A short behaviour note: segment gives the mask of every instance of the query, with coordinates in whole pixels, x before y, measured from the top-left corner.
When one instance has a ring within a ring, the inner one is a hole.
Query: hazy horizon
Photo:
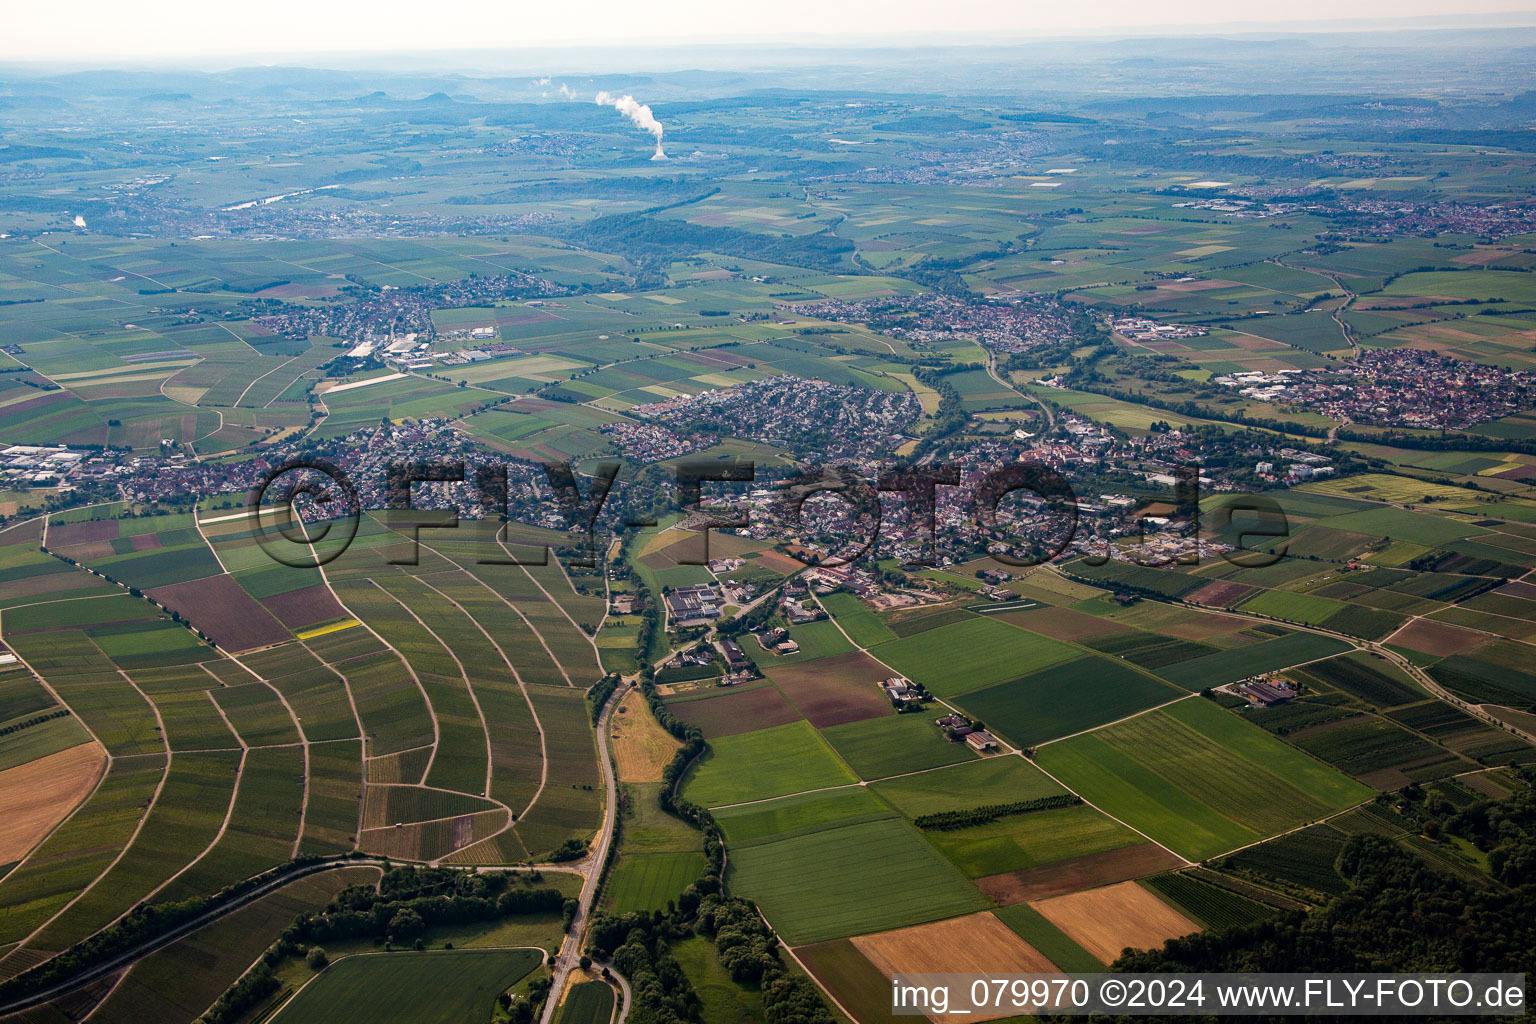
[[[229,61],[333,60],[342,64],[370,58],[624,49],[641,65],[652,65],[672,51],[749,46],[856,47],[993,46],[1085,38],[1202,35],[1305,35],[1536,26],[1536,12],[1526,0],[1486,0],[1479,12],[1462,12],[1444,0],[1342,0],[1301,0],[1278,19],[1272,7],[1198,0],[1194,3],[1151,5],[1124,0],[1099,0],[1053,9],[1007,7],[992,0],[963,0],[940,11],[913,0],[878,5],[868,0],[831,6],[793,0],[750,15],[688,0],[642,10],[611,0],[585,4],[578,19],[548,7],[529,7],[512,17],[483,0],[442,0],[429,24],[401,0],[383,0],[361,13],[351,5],[322,5],[276,0],[258,22],[187,0],[169,0],[152,23],[120,5],[91,1],[66,8],[35,4],[14,10],[10,30],[0,42],[0,62],[62,66],[231,66]]]

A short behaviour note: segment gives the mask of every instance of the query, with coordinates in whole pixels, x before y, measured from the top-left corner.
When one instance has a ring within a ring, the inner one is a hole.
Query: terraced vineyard
[[[274,600],[262,568],[221,572],[222,566],[248,564],[252,537],[218,523],[205,538],[194,515],[35,523],[0,533],[7,568],[0,633],[20,664],[6,673],[22,710],[66,712],[30,730],[26,759],[89,743],[103,776],[78,807],[58,806],[62,825],[0,880],[0,974],[8,976],[107,927],[133,908],[214,893],[304,856],[374,853],[396,860],[494,865],[542,859],[569,841],[583,848],[600,825],[601,793],[585,690],[602,674],[593,645],[573,618],[591,611],[558,568],[489,573],[472,561],[475,539],[424,549],[416,567],[389,567],[376,555],[397,536],[372,517],[350,558],[308,575],[305,615],[268,616],[259,602]],[[194,577],[169,598],[157,585],[170,577]],[[134,539],[120,556],[108,534]],[[527,613],[535,593],[544,607]]]

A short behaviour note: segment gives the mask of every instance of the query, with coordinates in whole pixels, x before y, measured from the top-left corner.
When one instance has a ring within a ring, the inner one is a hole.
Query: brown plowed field
[[[891,984],[847,938],[794,948],[796,956],[858,1024],[916,1024],[913,1016],[895,1016],[892,1012]]]
[[[878,684],[893,674],[863,652],[855,652],[769,669],[770,677],[811,723],[820,728],[892,714],[894,710]]]
[[[698,726],[707,738],[728,736],[796,721],[801,717],[772,684],[765,683],[748,689],[723,689],[720,694],[701,699],[669,702],[668,709],[685,721]]]
[[[88,544],[99,544],[119,538],[119,524],[116,519],[87,521],[75,523],[50,525],[47,536],[50,548],[64,548]]]
[[[290,630],[302,630],[310,626],[343,618],[346,614],[325,585],[314,585],[263,599],[259,602]]]
[[[1095,616],[1068,608],[1043,605],[1037,608],[998,613],[994,617],[1041,634],[1071,641],[1112,634],[1127,632],[1127,627]]]
[[[1255,588],[1242,584],[1223,581],[1216,581],[1199,588],[1188,596],[1186,600],[1211,607],[1227,607],[1243,597],[1253,592]]]
[[[1411,622],[1389,638],[1390,643],[1432,655],[1445,656],[1464,652],[1486,639],[1484,635],[1452,625],[1424,619],[1418,619]]]
[[[1018,871],[983,877],[977,880],[977,886],[1000,906],[1049,898],[1159,873],[1184,864],[1180,859],[1152,842],[1092,854]]]
[[[1117,960],[1125,948],[1146,949],[1159,947],[1167,940],[1200,931],[1200,927],[1170,907],[1136,882],[1126,881],[1118,884],[1040,901],[1031,905],[1069,937],[1106,964]]]
[[[290,640],[291,635],[227,574],[152,589],[148,593],[154,600],[181,615],[225,650],[237,652]]]

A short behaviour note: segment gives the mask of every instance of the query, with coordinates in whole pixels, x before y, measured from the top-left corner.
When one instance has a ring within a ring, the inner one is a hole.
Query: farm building
[[[787,619],[792,624],[797,625],[815,621],[826,616],[819,608],[808,607],[791,598],[786,598],[781,601],[781,606]]]
[[[951,713],[935,720],[935,724],[940,728],[951,742],[959,742],[973,730],[973,726],[970,720],[958,713]]]
[[[1272,707],[1286,702],[1295,696],[1296,690],[1292,684],[1279,680],[1261,679],[1245,680],[1238,685],[1239,692],[1254,705],[1264,707]]]
[[[708,584],[679,587],[665,598],[670,618],[679,624],[717,619],[721,614],[722,596],[715,586]]]
[[[964,738],[967,745],[978,752],[993,750],[997,749],[997,743],[994,737],[984,730],[974,729],[966,734]]]
[[[908,704],[920,703],[921,695],[908,679],[901,677],[892,677],[882,681],[879,685],[893,705],[899,707]]]
[[[719,648],[725,659],[728,666],[733,669],[741,668],[749,663],[744,652],[737,642],[731,638],[723,638],[719,644]]]

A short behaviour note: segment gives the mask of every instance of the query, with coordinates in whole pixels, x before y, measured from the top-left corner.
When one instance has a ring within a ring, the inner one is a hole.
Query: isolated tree
[[[312,970],[318,972],[322,970],[328,965],[329,961],[326,953],[322,947],[315,946],[310,948],[306,958],[306,964]]]

